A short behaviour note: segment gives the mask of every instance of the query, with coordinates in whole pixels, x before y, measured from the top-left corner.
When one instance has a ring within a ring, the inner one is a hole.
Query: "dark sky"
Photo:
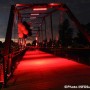
[[[88,24],[86,23],[90,22],[90,0],[0,0],[0,38],[6,37],[5,36],[7,25],[9,14],[10,6],[11,4],[20,3],[43,3],[58,2],[62,2],[68,5],[68,6],[77,18],[82,24]]]

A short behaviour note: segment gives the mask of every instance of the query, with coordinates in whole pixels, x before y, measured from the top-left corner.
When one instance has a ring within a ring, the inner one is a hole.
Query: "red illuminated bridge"
[[[0,54],[0,86],[1,90],[62,90],[66,88],[70,88],[74,87],[79,88],[79,87],[86,88],[90,88],[90,40],[90,36],[87,31],[85,27],[81,25],[81,24],[73,14],[71,10],[68,7],[68,6],[62,3],[51,3],[47,4],[21,4],[11,5],[10,15],[9,18],[6,35],[4,44],[4,48]],[[76,31],[77,33],[76,37],[75,38]]]

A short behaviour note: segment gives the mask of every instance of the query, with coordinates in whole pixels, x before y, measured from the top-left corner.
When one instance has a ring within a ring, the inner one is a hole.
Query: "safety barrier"
[[[83,63],[89,65],[90,65],[90,48],[38,48],[41,50],[45,52],[53,54],[57,56],[63,57],[75,60],[76,62]]]
[[[11,76],[13,76],[13,73],[16,67],[17,63],[17,61],[18,63],[24,54],[26,49],[22,49],[24,50],[18,50],[20,51],[13,52],[9,54],[4,56],[2,55],[0,55],[0,82],[1,86],[0,84],[1,88],[3,85],[3,87],[7,87],[7,83]]]

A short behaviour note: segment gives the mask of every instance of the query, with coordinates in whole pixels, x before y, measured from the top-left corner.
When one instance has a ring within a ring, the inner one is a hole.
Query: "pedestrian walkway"
[[[18,65],[14,73],[14,75],[12,79],[8,82],[8,87],[4,89],[1,90],[61,90],[61,89],[63,90],[65,85],[71,85],[73,86],[78,85],[76,86],[81,85],[89,85],[90,87],[90,66],[88,66],[75,62],[72,60],[64,58],[57,57],[51,54],[46,53],[38,50],[33,50],[35,51],[27,51]]]

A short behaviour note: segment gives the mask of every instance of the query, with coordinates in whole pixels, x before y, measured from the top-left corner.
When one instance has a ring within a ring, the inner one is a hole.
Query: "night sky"
[[[90,22],[90,0],[0,0],[0,39],[3,38],[5,38],[6,31],[7,27],[8,19],[9,15],[10,5],[17,3],[38,3],[36,2],[40,3],[44,3],[57,2],[62,2],[68,5],[68,6],[77,18],[80,22],[82,24],[88,24],[86,23]]]

